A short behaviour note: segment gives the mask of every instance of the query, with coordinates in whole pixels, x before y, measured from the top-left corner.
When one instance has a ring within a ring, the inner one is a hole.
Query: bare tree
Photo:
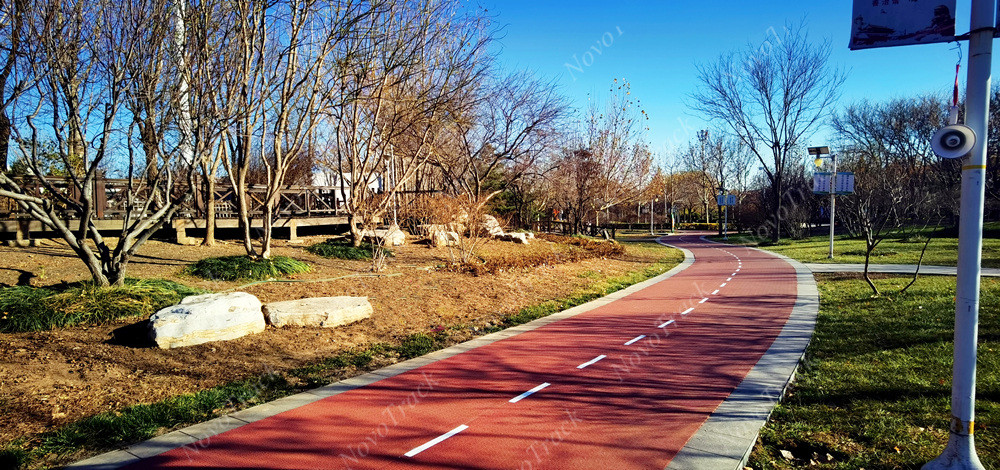
[[[484,49],[490,39],[485,18],[465,11],[455,0],[422,0],[415,2],[387,0],[371,3],[370,10],[352,26],[358,31],[344,40],[336,51],[337,67],[332,69],[331,98],[324,109],[328,117],[323,134],[331,149],[325,165],[337,172],[354,244],[360,244],[363,226],[372,224],[386,213],[395,195],[435,153],[434,143],[448,109],[481,80],[486,66],[483,60]],[[393,185],[385,184],[391,174]]]
[[[595,215],[595,223],[600,224],[600,213],[620,204],[630,203],[638,199],[652,176],[652,154],[645,140],[646,122],[649,118],[640,106],[640,100],[632,98],[630,84],[625,80],[615,79],[609,96],[602,106],[593,101],[588,112],[586,127],[586,147],[597,166],[598,175],[590,189],[597,196],[590,199],[591,209]]]
[[[567,112],[566,103],[555,93],[554,86],[535,79],[528,73],[523,72],[498,79],[494,78],[464,99],[473,103],[463,106],[461,102],[449,112],[450,121],[446,123],[437,141],[442,142],[431,162],[443,173],[453,195],[465,195],[468,199],[485,202],[536,169],[536,163],[558,143],[560,118]],[[488,183],[490,194],[484,194]]]
[[[698,173],[702,176],[700,180],[702,188],[701,197],[705,206],[706,222],[708,222],[708,207],[714,200],[717,208],[720,223],[718,227],[719,235],[722,235],[723,228],[721,223],[723,207],[716,200],[717,190],[723,189],[727,191],[734,190],[745,191],[749,176],[749,165],[753,157],[748,153],[745,146],[737,139],[725,135],[719,131],[713,133],[706,130],[701,132],[697,143],[692,143],[688,148],[684,156],[688,169]]]
[[[601,176],[600,163],[591,151],[579,148],[575,149],[568,148],[563,150],[556,162],[556,169],[549,181],[555,204],[571,217],[574,233],[580,232],[591,208],[595,206],[596,188],[599,184]]]
[[[845,223],[849,230],[864,237],[866,244],[864,278],[877,296],[880,292],[869,277],[868,268],[873,253],[882,241],[891,236],[910,237],[940,220],[942,210],[954,204],[948,202],[953,193],[943,181],[949,171],[944,168],[954,162],[940,162],[933,154],[927,136],[944,123],[943,103],[934,97],[926,96],[914,99],[897,99],[885,104],[862,102],[849,107],[834,119],[834,127],[842,140],[842,154],[843,168],[855,172],[855,194],[840,199]]]
[[[173,92],[170,74],[148,75],[141,66],[171,61],[165,46],[169,36],[167,9],[162,0],[71,2],[53,0],[35,5],[29,35],[21,39],[38,47],[27,59],[38,81],[15,102],[20,122],[13,126],[18,157],[29,170],[25,179],[0,174],[0,195],[15,199],[22,210],[62,237],[87,266],[95,282],[102,285],[123,283],[126,265],[139,247],[172,216],[186,197],[186,191],[176,189],[178,179],[188,176],[189,166],[177,161],[174,139],[158,139],[154,155],[160,170],[149,178],[144,161],[136,156],[135,142],[146,145],[138,121],[153,124],[152,135],[162,136],[170,133],[169,102]],[[127,185],[116,197],[122,211],[122,234],[114,246],[100,234],[96,218],[96,205],[106,195],[95,192],[95,182],[115,160],[125,164],[115,166],[127,179]],[[149,104],[156,109],[156,118],[147,121],[136,105],[142,103],[135,95],[148,92],[159,101]],[[48,179],[44,152],[53,151],[64,178]],[[145,156],[152,150],[142,149]]]
[[[31,3],[27,0],[3,0],[0,4],[0,38],[4,38],[0,43],[0,171],[7,171],[9,167],[8,157],[11,133],[11,119],[8,112],[17,98],[30,88],[31,82],[38,76],[31,73],[31,66],[24,60],[30,53],[31,44],[24,39],[29,33],[26,28],[30,27],[32,12],[28,10]]]
[[[231,122],[239,116],[240,110],[227,107],[223,95],[232,82],[227,82],[235,65],[233,60],[238,52],[235,30],[240,21],[233,17],[237,11],[227,0],[200,0],[189,2],[183,15],[179,15],[178,7],[184,5],[183,1],[175,2],[175,23],[182,19],[183,23],[175,29],[175,46],[185,61],[178,64],[178,74],[182,76],[187,89],[187,93],[179,93],[179,98],[187,108],[186,114],[190,117],[188,128],[191,156],[200,168],[205,208],[206,233],[202,244],[209,246],[215,245],[216,205],[216,185],[227,148],[224,144],[224,138]],[[177,35],[183,29],[184,34],[180,42]]]
[[[698,133],[697,142],[693,142],[688,145],[687,151],[683,154],[685,165],[687,170],[698,176],[699,189],[697,198],[704,209],[704,223],[710,223],[710,212],[709,207],[714,198],[715,190],[721,182],[717,178],[718,173],[722,172],[721,167],[721,153],[722,142],[721,137],[711,137],[708,130],[703,130]]]
[[[335,55],[345,38],[365,34],[356,27],[358,20],[368,15],[367,5],[360,2],[329,3],[318,0],[243,0],[230,3],[235,24],[227,41],[230,57],[226,63],[232,70],[219,106],[223,115],[233,116],[233,120],[226,130],[226,155],[223,162],[236,193],[236,200],[245,251],[253,258],[270,258],[273,226],[286,176],[299,157],[309,153],[307,148],[320,122],[320,111],[338,90],[330,85],[331,75],[342,67],[341,59]],[[254,167],[263,169],[264,194],[260,201],[250,191],[249,174]],[[261,210],[261,238],[259,248],[253,244],[252,219],[255,204]]]
[[[807,144],[804,140],[812,134],[829,114],[846,74],[829,66],[829,43],[811,43],[803,25],[788,25],[782,32],[758,45],[751,44],[741,51],[724,54],[715,61],[698,67],[701,88],[691,96],[691,108],[708,118],[721,120],[758,159],[770,185],[770,199],[773,218],[772,237],[774,241],[780,240],[781,210],[790,163],[797,160],[797,150]]]

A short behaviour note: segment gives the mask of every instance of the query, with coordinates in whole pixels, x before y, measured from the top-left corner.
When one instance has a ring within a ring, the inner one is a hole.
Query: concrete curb
[[[102,454],[72,464],[64,468],[78,470],[107,470],[116,469],[196,442],[319,400],[371,384],[506,338],[584,313],[622,298],[673,276],[693,264],[695,256],[689,250],[664,244],[684,252],[685,259],[678,265],[664,273],[600,298],[527,323],[476,338],[423,356],[398,363],[367,373],[304,392],[259,405],[174,431],[122,449]]]
[[[725,401],[721,404],[674,458],[666,468],[671,470],[694,469],[731,469],[742,470],[748,461],[761,429],[766,423],[775,405],[782,399],[788,386],[793,380],[798,366],[811,340],[819,308],[819,296],[816,282],[809,268],[796,260],[764,250],[736,245],[726,245],[731,247],[759,250],[787,261],[796,271],[798,294],[788,321],[769,349]],[[711,240],[701,238],[707,242],[725,245]]]
[[[864,264],[832,263],[807,263],[806,265],[813,273],[864,272]],[[891,264],[871,264],[869,267],[869,273],[883,273],[912,275],[917,265]],[[958,268],[951,266],[922,265],[920,268],[920,275],[934,275],[955,276]],[[1000,277],[1000,269],[996,268],[981,268],[981,277]]]

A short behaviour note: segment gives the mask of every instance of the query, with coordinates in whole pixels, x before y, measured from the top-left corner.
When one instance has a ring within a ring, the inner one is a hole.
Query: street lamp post
[[[816,155],[815,163],[817,167],[821,165],[824,158],[830,158],[832,162],[832,172],[830,180],[830,206],[829,239],[829,248],[828,259],[834,259],[835,211],[836,182],[837,174],[837,163],[836,154],[830,154],[830,150],[828,146],[821,147],[810,147],[808,151],[810,155]],[[830,155],[827,157],[823,157],[823,155]]]
[[[719,197],[720,207],[722,210],[723,220],[722,225],[720,229],[720,235],[722,235],[724,240],[728,240],[728,232],[727,228],[728,222],[728,203],[726,191],[724,186],[721,186],[718,188],[720,193]]]
[[[654,198],[650,200],[649,207],[650,233],[652,235],[654,235],[654,202],[656,202],[659,200]]]

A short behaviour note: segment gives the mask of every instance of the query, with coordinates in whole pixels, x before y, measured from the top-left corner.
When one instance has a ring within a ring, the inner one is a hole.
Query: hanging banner
[[[949,42],[955,40],[955,12],[956,0],[854,0],[853,7],[851,40],[849,46],[851,50],[882,47]]]

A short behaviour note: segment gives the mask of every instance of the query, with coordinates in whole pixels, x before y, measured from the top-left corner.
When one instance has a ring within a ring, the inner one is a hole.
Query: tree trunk
[[[928,235],[927,239],[923,247],[914,273],[912,278],[908,284],[900,291],[900,295],[901,294],[905,293],[916,281],[919,275],[920,269],[922,265],[922,261],[930,242],[932,238],[932,235]]]
[[[215,192],[216,183],[214,175],[206,174],[206,189],[205,194],[206,214],[206,231],[202,246],[215,246],[216,242],[215,236],[216,214],[216,209],[215,205],[216,201]]]
[[[273,231],[274,213],[274,202],[272,198],[268,198],[267,203],[264,205],[262,221],[262,232],[261,253],[261,257],[265,259],[271,259],[271,243]]]
[[[876,246],[872,245],[866,248],[865,262],[864,271],[864,279],[877,297],[880,293],[878,289],[874,284],[869,275],[870,256]]]
[[[246,172],[244,168],[238,171],[236,194],[237,198],[240,226],[243,233],[243,242],[244,248],[248,256],[256,259],[257,255],[252,245],[250,213],[249,208],[249,193],[246,182]]]
[[[5,112],[0,112],[0,171],[7,171],[9,168],[8,154],[10,134],[11,134],[11,123]]]
[[[358,225],[358,216],[352,213],[348,213],[348,224],[351,238],[352,246],[357,247],[361,246],[362,238],[362,234],[361,230]]]
[[[776,177],[774,185],[774,195],[773,193],[774,201],[774,230],[772,236],[772,240],[775,244],[780,241],[780,230],[781,218],[780,214],[781,204],[781,187],[780,178]]]

